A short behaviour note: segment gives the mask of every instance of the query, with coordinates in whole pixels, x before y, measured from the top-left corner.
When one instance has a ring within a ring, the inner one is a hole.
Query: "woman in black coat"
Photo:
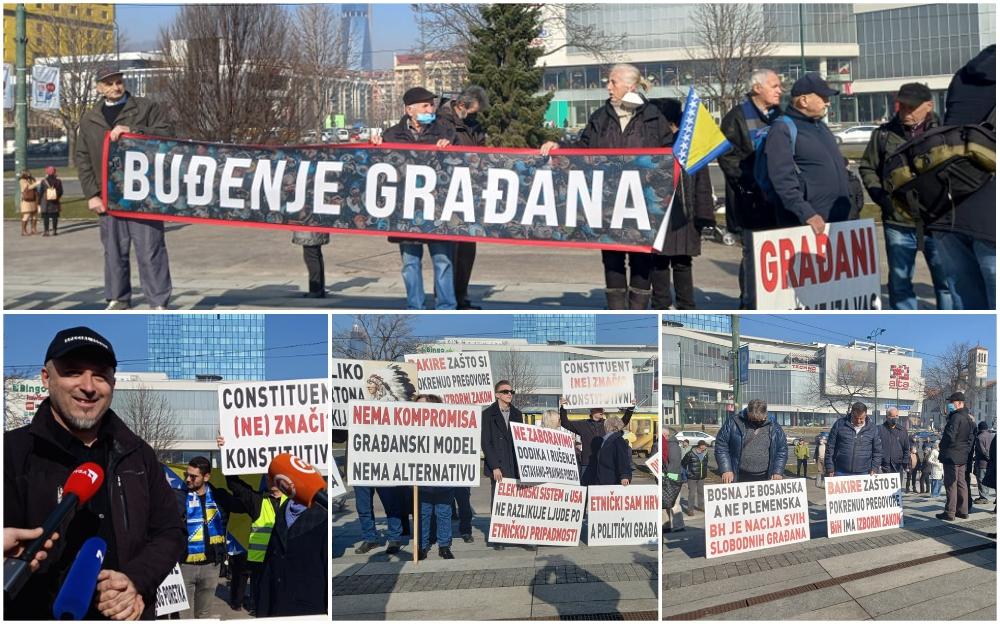
[[[708,167],[704,167],[691,176],[676,168],[679,173],[662,253],[653,255],[652,281],[652,309],[657,310],[667,310],[673,303],[678,310],[695,309],[693,278],[693,257],[701,254],[701,229],[715,225],[714,205]],[[682,110],[681,102],[673,98],[660,98],[649,101],[658,108],[668,122],[672,132],[668,145],[672,147],[681,118]],[[673,281],[673,294],[670,290]]]
[[[327,551],[329,532],[328,512],[317,504],[304,510],[289,498],[277,511],[275,524],[268,544],[257,597],[257,617],[293,616],[326,614],[328,610],[328,591],[327,587],[328,567]]]
[[[671,135],[666,121],[658,109],[636,92],[640,88],[646,90],[649,86],[635,66],[620,63],[610,69],[607,85],[609,97],[605,104],[591,115],[587,125],[576,141],[547,142],[541,146],[541,154],[546,156],[553,147],[614,149],[619,148],[663,148]],[[644,310],[649,307],[652,291],[650,281],[653,254],[602,250],[605,277],[606,293],[609,309],[633,309]]]
[[[591,479],[587,482],[591,485],[627,485],[631,482],[632,472],[631,450],[623,435],[624,424],[621,418],[611,417],[603,421],[606,433],[597,453],[596,466],[588,466],[591,470]]]

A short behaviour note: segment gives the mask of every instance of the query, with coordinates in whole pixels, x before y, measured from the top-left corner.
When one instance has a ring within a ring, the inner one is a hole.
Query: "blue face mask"
[[[436,118],[436,113],[418,113],[415,118],[417,122],[423,125],[429,124],[434,122]]]
[[[955,411],[956,411],[956,406],[952,403],[948,403],[946,409],[949,414]]]

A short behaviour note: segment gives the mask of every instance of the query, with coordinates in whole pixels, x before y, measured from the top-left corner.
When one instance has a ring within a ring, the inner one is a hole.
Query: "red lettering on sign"
[[[791,240],[782,238],[779,242],[779,263],[781,275],[781,288],[786,290],[789,286],[789,278],[791,278],[791,288],[797,287],[794,273],[791,268],[792,260],[795,254],[795,249]]]
[[[760,256],[758,266],[760,267],[762,284],[765,290],[769,292],[773,292],[777,285],[777,274],[775,270],[775,264],[773,260],[776,255],[776,250],[772,241],[764,241],[761,247]]]

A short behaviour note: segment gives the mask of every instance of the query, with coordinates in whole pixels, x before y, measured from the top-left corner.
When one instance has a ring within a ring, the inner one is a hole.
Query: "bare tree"
[[[828,369],[821,375],[813,376],[813,381],[808,390],[808,397],[819,406],[828,406],[839,415],[846,414],[853,402],[861,402],[867,405],[875,395],[875,378],[874,369],[867,367],[868,362],[850,362],[850,364],[860,364],[860,366],[848,364],[847,360],[839,360],[837,370]]]
[[[47,391],[42,386],[36,369],[13,369],[4,373],[4,431],[9,431],[30,424],[38,405],[47,395]]]
[[[447,51],[464,58],[468,56],[468,50],[474,39],[471,33],[475,29],[487,26],[480,11],[480,5],[474,4],[419,3],[411,5],[413,11],[417,13],[420,26],[421,47]],[[543,58],[567,47],[573,47],[587,53],[600,62],[610,62],[624,46],[625,34],[608,34],[598,26],[583,23],[579,16],[601,9],[590,4],[560,4],[538,3],[542,10],[542,27],[548,31],[559,31],[565,35],[565,41],[560,45],[546,48]]]
[[[526,396],[534,394],[538,388],[538,379],[529,357],[514,349],[510,349],[499,357],[497,370],[493,374],[495,383],[501,380],[508,380],[516,391],[512,403],[518,407],[523,407],[527,402]]]
[[[775,24],[765,19],[761,4],[738,4],[704,3],[696,6],[691,24],[695,45],[686,50],[690,59],[704,62],[704,71],[692,76],[692,80],[702,98],[714,100],[721,111],[726,111],[735,106],[746,92],[749,76],[776,49],[777,29]]]
[[[120,409],[115,410],[135,434],[153,448],[162,463],[168,460],[169,451],[176,443],[180,435],[180,422],[169,402],[164,395],[140,384],[136,388],[118,391],[121,398]]]
[[[417,352],[421,342],[412,332],[412,317],[401,315],[356,315],[351,329],[334,333],[332,351],[335,356],[353,359],[392,361],[400,359],[405,355]]]
[[[99,101],[95,86],[98,70],[115,58],[115,44],[114,35],[106,30],[82,27],[64,22],[52,16],[37,16],[42,31],[28,41],[29,55],[33,58],[46,57],[45,64],[60,68],[60,109],[56,111],[32,111],[40,116],[60,126],[67,136],[70,159],[75,158],[75,145],[82,116]]]
[[[262,4],[183,5],[172,25],[161,31],[161,47],[171,70],[162,79],[160,87],[174,116],[177,133],[193,139],[243,143],[279,143],[299,140],[305,128],[313,125],[306,114],[307,106],[297,95],[295,69],[298,36],[281,6]]]
[[[975,384],[975,364],[969,356],[970,352],[975,346],[968,342],[951,344],[935,362],[924,370],[924,393],[925,399],[933,404],[941,411],[939,415],[944,416],[944,408],[948,396],[957,391],[963,392],[966,397],[966,405],[974,405],[980,388]]]
[[[331,4],[306,4],[298,6],[295,19],[298,43],[298,71],[305,78],[301,83],[302,89],[299,95],[307,105],[305,115],[317,133],[322,132],[324,120],[332,111],[332,82],[344,76],[347,66],[341,54],[345,47],[342,37],[351,35],[339,27],[339,16]]]

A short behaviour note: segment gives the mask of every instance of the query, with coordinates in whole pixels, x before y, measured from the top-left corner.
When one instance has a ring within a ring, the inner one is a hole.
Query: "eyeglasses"
[[[202,475],[199,474],[185,473],[184,478],[185,476],[185,480],[196,479],[201,477]]]
[[[507,394],[514,395],[515,391],[511,389],[508,389],[504,390],[498,390],[497,393],[500,394]]]

